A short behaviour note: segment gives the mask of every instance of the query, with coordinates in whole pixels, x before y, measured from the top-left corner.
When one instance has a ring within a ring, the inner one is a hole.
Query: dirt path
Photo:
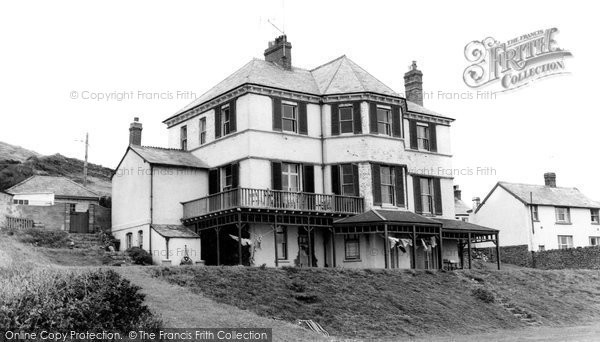
[[[131,266],[118,269],[121,274],[135,284],[142,288],[141,292],[146,295],[146,302],[150,309],[164,320],[165,327],[174,328],[238,328],[242,327],[265,328],[273,328],[273,341],[328,341],[328,340],[310,331],[286,322],[261,317],[249,311],[243,310],[224,304],[215,302],[210,299],[179,286],[173,285],[159,279],[151,277],[144,268]]]

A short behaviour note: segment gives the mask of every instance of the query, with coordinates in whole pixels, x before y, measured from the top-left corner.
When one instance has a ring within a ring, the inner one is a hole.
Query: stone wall
[[[500,246],[500,258],[501,263],[506,263],[520,266],[525,267],[533,267],[533,260],[532,253],[528,249],[528,245],[518,245],[514,246]],[[490,248],[481,248],[473,249],[483,254],[485,254],[490,262],[496,262],[496,250],[494,246]]]
[[[543,269],[600,269],[600,247],[583,247],[564,249],[558,249],[535,252],[530,252],[527,245],[518,245],[516,246],[508,246],[500,247],[501,262],[525,267],[529,267]],[[495,248],[481,248],[476,250],[486,255],[489,261],[496,262],[495,252]]]

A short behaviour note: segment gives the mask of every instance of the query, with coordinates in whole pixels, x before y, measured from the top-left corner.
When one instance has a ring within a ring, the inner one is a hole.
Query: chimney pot
[[[552,187],[556,187],[556,174],[553,172],[546,172],[548,173],[544,173],[544,176],[545,186]]]
[[[405,88],[405,95],[407,100],[415,103],[422,106],[423,104],[423,96],[422,77],[423,75],[421,71],[417,69],[416,61],[413,61],[409,71],[404,74]]]
[[[459,185],[454,185],[454,195],[455,199],[461,200],[461,190],[459,189]]]
[[[479,197],[475,197],[472,199],[473,203],[473,211],[477,210],[477,209],[480,205],[481,200],[480,199]]]
[[[291,43],[287,41],[287,37],[283,35],[276,38],[275,41],[269,42],[268,47],[264,52],[264,56],[266,61],[275,63],[283,67],[288,70],[291,70],[292,66],[292,58],[291,51],[292,47]]]
[[[129,132],[130,130],[129,139],[129,145],[135,145],[139,146],[141,145],[141,141],[142,129],[143,129],[142,125],[139,121],[139,117],[134,117],[134,121],[130,124]]]

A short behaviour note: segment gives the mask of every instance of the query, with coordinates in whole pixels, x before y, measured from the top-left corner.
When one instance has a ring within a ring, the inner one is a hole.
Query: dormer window
[[[387,108],[379,107],[378,105],[377,110],[377,131],[379,134],[383,134],[391,136],[392,134],[392,129],[391,125],[392,121],[391,114],[391,110]]]
[[[430,136],[429,125],[419,124],[417,126],[417,137],[418,149],[421,150],[429,151],[430,149]]]
[[[284,131],[298,133],[297,116],[297,104],[290,102],[282,102],[282,130]]]

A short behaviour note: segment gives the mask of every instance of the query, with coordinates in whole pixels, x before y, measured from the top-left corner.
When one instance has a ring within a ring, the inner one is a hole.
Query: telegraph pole
[[[88,149],[89,143],[88,136],[88,132],[86,132],[85,147],[85,155],[83,171],[83,184],[85,188],[87,186],[87,182],[88,164]]]

